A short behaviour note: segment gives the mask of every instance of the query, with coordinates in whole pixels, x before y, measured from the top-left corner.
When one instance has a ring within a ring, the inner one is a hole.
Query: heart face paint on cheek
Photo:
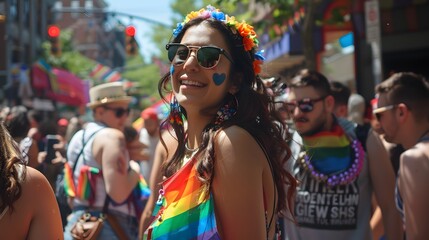
[[[226,74],[224,73],[214,73],[213,76],[213,82],[216,83],[214,84],[218,86],[220,85],[224,82],[226,78]]]
[[[172,75],[174,73],[174,69],[175,70],[173,65],[171,65],[170,68],[170,74]]]

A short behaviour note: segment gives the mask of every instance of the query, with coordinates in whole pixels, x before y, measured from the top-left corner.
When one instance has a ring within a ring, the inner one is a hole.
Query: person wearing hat
[[[115,218],[129,239],[135,239],[137,235],[139,211],[132,198],[134,190],[140,179],[140,168],[139,164],[129,159],[129,155],[127,151],[125,137],[123,132],[129,112],[128,106],[132,98],[125,94],[122,82],[100,84],[91,88],[89,93],[91,102],[86,105],[93,111],[93,121],[88,123],[85,128],[77,132],[70,141],[67,153],[67,160],[65,175],[65,183],[69,178],[74,188],[66,188],[66,192],[72,197],[72,213],[64,232],[65,239],[72,239],[70,232],[75,224],[84,213],[88,212],[94,215],[98,216],[107,209],[109,214],[108,219],[104,224],[98,239],[119,239],[119,235],[112,226],[111,217]],[[89,189],[82,195],[79,189]]]

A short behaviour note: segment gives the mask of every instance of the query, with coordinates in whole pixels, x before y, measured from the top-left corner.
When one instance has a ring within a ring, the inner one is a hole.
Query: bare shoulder
[[[125,139],[124,134],[123,132],[117,129],[113,128],[104,128],[97,134],[95,140],[99,139],[108,140],[121,139]]]
[[[26,174],[25,179],[22,183],[22,194],[18,202],[18,203],[21,208],[25,208],[29,215],[32,217],[36,216],[39,208],[42,208],[46,199],[51,199],[53,196],[53,191],[51,186],[45,176],[37,170],[31,167],[26,167]]]
[[[406,151],[401,155],[399,173],[400,171],[399,177],[400,179],[401,189],[407,188],[409,189],[414,188],[427,187],[427,183],[429,182],[429,174],[427,174],[429,171],[429,158],[427,146],[424,148],[422,144],[418,144],[418,145]]]
[[[177,146],[177,138],[174,132],[175,131],[170,130],[166,130],[161,133],[161,137],[169,148],[170,149],[170,145],[172,145],[171,149],[172,148],[174,148],[174,150]]]
[[[161,137],[162,141],[158,141],[158,143],[156,149],[156,155],[158,155],[164,160],[162,161],[169,160],[176,150],[178,143],[177,139],[174,133],[174,131],[170,130],[166,130],[161,133]]]
[[[416,146],[404,152],[401,156],[401,167],[399,168],[403,168],[403,171],[408,171],[410,175],[415,175],[421,173],[425,173],[427,174],[422,174],[422,177],[429,179],[429,174],[428,176],[427,172],[429,169],[429,161],[428,144],[417,144]]]
[[[44,175],[42,173],[35,169],[31,167],[26,167],[26,177],[22,184],[23,186],[23,190],[35,194],[35,197],[40,196],[44,196],[46,195],[42,195],[47,193],[54,192],[53,191],[48,181]],[[33,197],[31,201],[35,200]]]
[[[220,131],[216,137],[215,146],[216,151],[221,157],[221,161],[224,161],[230,164],[234,164],[238,167],[246,166],[247,167],[252,166],[260,168],[264,162],[266,162],[264,154],[261,148],[251,134],[244,129],[240,127],[236,126],[232,126],[228,128]]]
[[[40,172],[37,170],[31,167],[26,167],[26,178],[24,182],[23,181],[23,185],[28,186],[30,186],[42,184],[46,182],[47,183],[46,177]]]
[[[381,140],[379,134],[374,131],[372,129],[368,132],[367,139],[366,143],[367,147],[372,147],[374,143],[377,144],[381,143]]]
[[[239,148],[241,145],[250,144],[248,143],[254,141],[253,138],[247,131],[240,127],[236,126],[232,126],[228,128],[220,131],[219,131],[216,137],[215,146],[221,151],[226,151],[230,150],[234,148],[237,150],[241,150]]]
[[[125,147],[125,137],[123,132],[117,129],[111,128],[105,128],[95,135],[93,145],[93,149],[97,152],[102,149],[107,147],[108,148],[112,146],[116,146],[117,144],[122,142]]]

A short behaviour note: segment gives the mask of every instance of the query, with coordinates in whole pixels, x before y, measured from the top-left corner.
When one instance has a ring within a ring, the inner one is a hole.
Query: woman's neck
[[[194,148],[198,148],[200,145],[202,141],[202,133],[205,127],[209,124],[211,119],[203,117],[204,116],[198,115],[200,116],[191,117],[193,116],[188,116],[187,123],[187,130],[186,128],[187,136],[187,146],[192,149]]]

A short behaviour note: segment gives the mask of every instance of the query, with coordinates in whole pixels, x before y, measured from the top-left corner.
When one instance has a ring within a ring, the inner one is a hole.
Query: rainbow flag
[[[353,160],[350,156],[351,156],[352,150],[350,145],[350,141],[348,137],[343,130],[339,125],[335,125],[331,131],[324,131],[314,135],[307,137],[303,137],[304,146],[310,159],[316,159],[312,162],[316,169],[326,174],[332,174],[330,173],[341,171],[348,168]]]
[[[193,159],[186,164],[182,169],[163,183],[163,190],[164,194],[157,203],[154,221],[145,233],[144,239],[199,239],[210,240],[220,239],[217,229],[216,219],[215,217],[213,196],[204,190],[204,186],[198,178]]]
[[[142,175],[140,174],[139,182],[137,184],[133,191],[134,196],[138,197],[137,198],[137,199],[144,200],[148,198],[150,194],[150,189],[147,183]]]
[[[78,179],[77,188],[75,185],[73,179],[73,171],[71,167],[67,161],[64,170],[64,186],[67,196],[72,197],[77,197],[83,200],[88,200],[90,206],[94,203],[95,199],[95,194],[96,184],[97,178],[102,176],[102,172],[100,169],[86,165],[82,166],[80,170],[80,174]],[[140,217],[140,216],[143,211],[147,201],[150,195],[150,189],[147,183],[142,175],[140,175],[139,180],[133,190],[130,194],[129,198],[122,203],[116,203],[112,200],[112,204],[115,206],[121,205],[129,201],[135,206],[136,216]]]
[[[73,174],[72,169],[69,163],[67,161],[64,166],[64,185],[65,193],[70,197],[74,197],[76,196],[75,189],[75,185],[73,179]]]
[[[76,196],[84,200],[88,200],[91,206],[95,199],[96,180],[99,174],[101,177],[101,171],[97,168],[85,165],[83,166],[82,166],[80,170],[80,174],[78,179],[78,183],[76,192]]]
[[[151,192],[149,187],[147,183],[142,175],[140,175],[140,178],[130,197],[132,202],[134,206],[136,215],[139,219],[143,211]]]

